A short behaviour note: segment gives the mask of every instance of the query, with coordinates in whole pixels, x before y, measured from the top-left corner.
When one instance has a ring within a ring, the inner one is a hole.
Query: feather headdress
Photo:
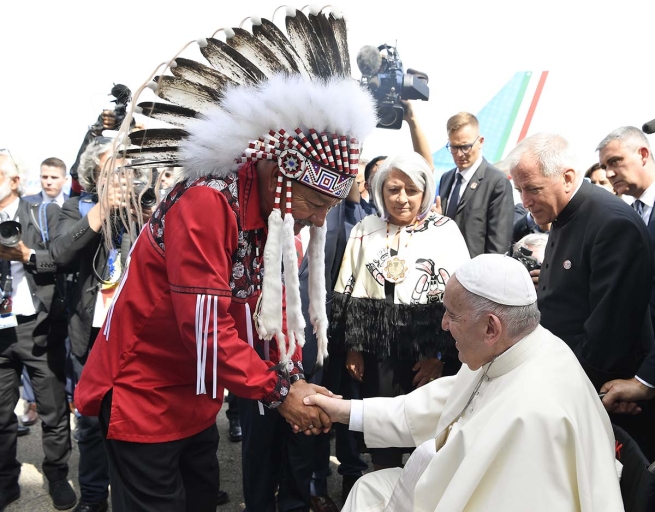
[[[185,178],[192,180],[205,175],[226,176],[244,163],[268,160],[278,162],[278,183],[273,210],[268,220],[268,235],[265,249],[263,287],[255,318],[258,333],[264,339],[278,338],[281,361],[287,361],[298,343],[303,345],[305,323],[302,316],[296,262],[292,210],[291,179],[331,197],[343,199],[348,193],[357,173],[361,140],[373,130],[377,122],[375,104],[371,95],[352,78],[344,17],[337,9],[311,10],[307,16],[300,10],[287,8],[284,30],[265,18],[250,17],[251,31],[240,28],[223,29],[225,41],[212,37],[196,41],[206,62],[202,63],[177,56],[170,63],[170,75],[156,76],[150,87],[165,102],[141,102],[136,112],[172,124],[172,128],[144,130],[129,135],[133,147],[126,152],[134,167],[183,166]],[[310,316],[318,342],[318,364],[327,356],[327,319],[325,311],[325,291],[324,259],[325,227],[313,226],[308,250],[310,278]],[[280,280],[282,263],[285,271],[288,346],[282,329],[282,284]],[[284,215],[280,203],[284,195]]]

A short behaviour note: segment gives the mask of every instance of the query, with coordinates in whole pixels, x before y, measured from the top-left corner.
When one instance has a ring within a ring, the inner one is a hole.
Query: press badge
[[[17,327],[17,320],[16,316],[12,313],[7,313],[9,314],[0,315],[0,330],[12,327]]]

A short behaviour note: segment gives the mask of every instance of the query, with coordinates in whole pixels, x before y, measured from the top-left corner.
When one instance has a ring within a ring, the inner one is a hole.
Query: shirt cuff
[[[349,428],[352,432],[353,431],[363,432],[364,428],[363,423],[364,408],[364,404],[363,400],[351,400],[351,406]]]
[[[636,379],[640,382],[646,386],[650,388],[655,388],[655,385],[653,385],[645,381],[638,376],[635,376]]]
[[[285,399],[288,394],[291,384],[288,377],[282,374],[278,374],[278,378],[274,389],[264,397],[261,399],[261,403],[267,408],[272,409],[277,408]]]

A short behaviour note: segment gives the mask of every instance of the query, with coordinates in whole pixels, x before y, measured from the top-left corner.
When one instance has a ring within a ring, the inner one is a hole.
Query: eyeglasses
[[[451,145],[449,142],[446,144],[446,148],[454,155],[458,153],[460,150],[462,154],[467,155],[472,149],[478,140],[479,136],[473,141],[473,143],[456,146]]]
[[[9,149],[5,148],[0,148],[0,153],[4,153],[8,154],[9,157],[17,172],[19,171],[19,168],[11,153]]]

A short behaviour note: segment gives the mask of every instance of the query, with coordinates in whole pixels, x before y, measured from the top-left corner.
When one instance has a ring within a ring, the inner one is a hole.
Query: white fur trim
[[[328,338],[327,334],[328,326],[328,320],[326,312],[325,249],[327,222],[321,227],[312,226],[310,229],[310,240],[307,251],[309,274],[309,312],[310,320],[313,326],[317,342],[317,359],[316,364],[322,365],[324,360],[328,355],[327,344],[328,346]]]
[[[266,82],[254,85],[233,86],[226,89],[221,104],[205,112],[202,117],[189,123],[187,129],[190,137],[180,142],[180,153],[187,178],[193,179],[210,174],[224,176],[238,169],[239,164],[234,161],[243,154],[250,142],[267,135],[269,131],[283,129],[292,135],[297,127],[307,134],[310,127],[320,133],[324,131],[355,138],[360,142],[374,130],[377,121],[375,103],[369,92],[360,86],[358,82],[349,78],[335,78],[325,81],[310,81],[302,76],[274,75]]]
[[[281,279],[283,222],[280,209],[274,209],[268,219],[268,226],[269,230],[264,252],[264,274],[262,286],[262,295],[259,302],[260,308],[256,325],[257,332],[262,340],[269,340],[276,336],[281,356],[286,353],[286,347],[285,338],[282,327],[282,284]]]
[[[284,358],[280,357],[280,361],[289,361],[296,349],[296,344],[304,347],[305,341],[304,333],[305,325],[305,321],[302,312],[298,271],[298,258],[296,250],[294,230],[295,220],[291,214],[285,214],[284,220],[283,259],[285,275],[286,312],[288,344],[288,349]]]

